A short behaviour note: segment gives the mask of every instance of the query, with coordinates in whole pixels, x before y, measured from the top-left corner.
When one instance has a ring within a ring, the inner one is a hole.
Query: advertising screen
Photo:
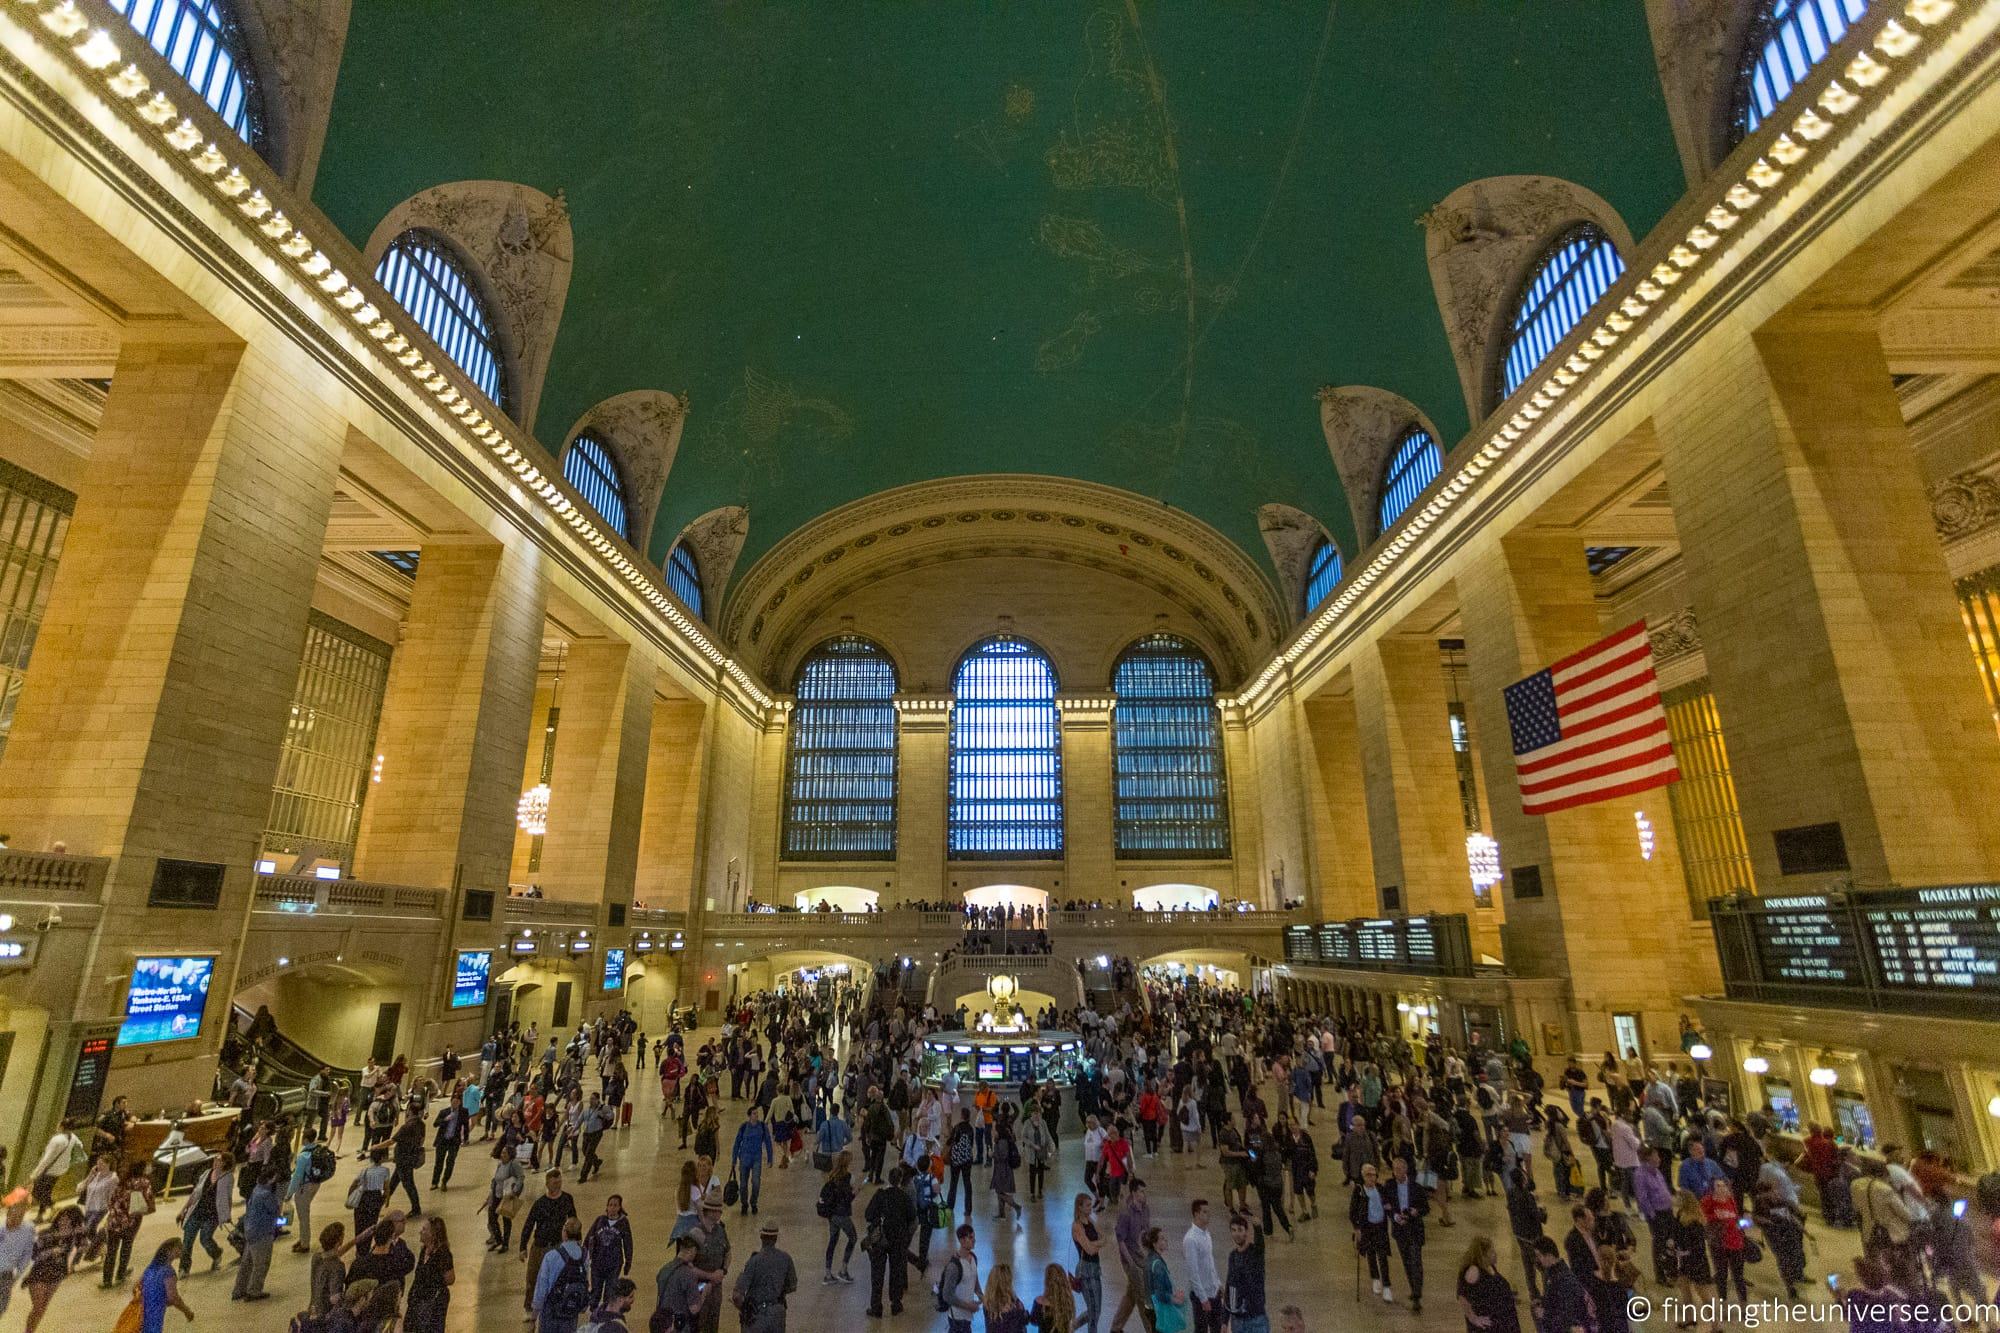
[[[455,1009],[485,1005],[488,997],[488,986],[492,954],[485,950],[466,950],[457,953],[450,1007]]]
[[[625,976],[626,950],[622,948],[606,949],[602,984],[603,990],[612,991],[623,989]]]
[[[170,956],[135,958],[125,1012],[117,1044],[122,1047],[195,1038],[200,1032],[215,961],[213,957]]]
[[[1006,1073],[1004,1053],[997,1050],[982,1050],[977,1057],[976,1076],[978,1080],[993,1081],[1004,1080]]]

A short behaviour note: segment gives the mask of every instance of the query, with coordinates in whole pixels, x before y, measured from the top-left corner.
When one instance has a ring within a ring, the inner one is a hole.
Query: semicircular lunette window
[[[224,0],[108,0],[112,9],[124,16],[133,29],[173,66],[194,92],[229,125],[234,132],[262,156],[268,156],[266,128],[258,78],[235,15]]]
[[[1747,137],[1787,99],[1794,89],[1866,13],[1870,0],[1764,0],[1748,31],[1735,94],[1732,125],[1735,142]]]
[[[1385,532],[1441,473],[1442,451],[1432,436],[1420,427],[1412,427],[1402,436],[1386,467],[1378,507],[1378,529]]]
[[[1328,538],[1321,537],[1313,549],[1309,560],[1303,600],[1304,613],[1310,614],[1322,604],[1339,583],[1342,575],[1342,561],[1338,550]]]
[[[894,860],[896,849],[897,721],[893,699],[898,685],[893,664],[881,646],[850,633],[821,644],[801,665],[794,686],[795,704],[790,712],[784,821],[784,857],[796,860]]]
[[[493,320],[462,259],[444,238],[423,228],[412,228],[395,237],[377,263],[375,278],[486,397],[505,414],[512,416],[512,405]]]
[[[988,639],[967,652],[955,672],[950,736],[948,850],[953,859],[1057,859],[1063,852],[1063,804],[1059,715],[1055,702],[1057,683],[1051,663],[1038,649],[1021,640],[1003,636]]]
[[[697,618],[705,618],[700,570],[695,555],[684,539],[675,545],[670,552],[665,570],[670,590]]]
[[[1525,286],[1516,309],[1502,366],[1501,401],[1517,390],[1624,272],[1625,264],[1607,233],[1592,223],[1582,223],[1564,232],[1544,254]]]
[[[1227,857],[1230,847],[1223,751],[1213,674],[1204,655],[1190,643],[1172,634],[1153,634],[1127,648],[1114,670],[1115,706],[1113,720],[1115,840],[1118,857]]]
[[[563,459],[564,477],[604,520],[621,536],[630,538],[624,487],[619,471],[606,444],[588,432],[575,437]]]

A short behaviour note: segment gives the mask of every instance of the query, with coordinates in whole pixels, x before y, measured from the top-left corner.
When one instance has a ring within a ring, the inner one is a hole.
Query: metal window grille
[[[370,552],[376,559],[403,574],[414,578],[420,565],[421,550],[387,550]]]
[[[379,259],[374,278],[411,315],[438,346],[502,412],[511,414],[512,407],[493,321],[464,264],[442,237],[418,227],[399,234]]]
[[[0,462],[0,754],[4,752],[74,507],[74,495],[31,475]]]
[[[1602,574],[1637,551],[1637,546],[1595,546],[1584,548],[1588,571],[1594,576]]]
[[[880,646],[858,636],[844,635],[817,648],[799,669],[788,739],[784,841],[785,858],[808,860],[892,860],[896,854],[897,722],[893,699],[897,686],[893,664]]]
[[[1230,847],[1224,759],[1212,671],[1203,655],[1184,639],[1156,633],[1127,648],[1115,668],[1113,682],[1117,700],[1113,717],[1115,845],[1119,857],[1227,857]]]
[[[623,481],[606,445],[588,433],[579,435],[572,441],[563,463],[564,477],[606,522],[621,536],[630,537]]]
[[[1738,76],[1733,113],[1733,125],[1736,142],[1755,131],[1868,10],[1869,0],[1767,0],[1749,31]]]
[[[1342,562],[1339,553],[1330,540],[1322,537],[1314,548],[1309,561],[1304,599],[1304,610],[1308,614],[1317,609],[1338,584],[1342,574]]]
[[[372,773],[376,733],[385,694],[390,657],[388,646],[316,612],[311,617],[280,760],[264,843],[266,854],[323,858],[344,866],[351,860],[363,798]]]
[[[1059,718],[1055,703],[1056,679],[1051,665],[1039,650],[1020,640],[999,636],[973,647],[959,664],[954,681],[950,760],[949,855],[964,859],[1054,859],[1063,851],[1063,804]]]
[[[1715,698],[1705,679],[1667,690],[1662,697],[1674,749],[1681,768],[1681,780],[1667,789],[1693,915],[1706,918],[1708,900],[1751,888],[1755,881]]]
[[[1517,307],[1503,364],[1502,400],[1517,390],[1623,273],[1625,264],[1609,237],[1594,224],[1582,223],[1570,229],[1557,239],[1535,268]]]
[[[705,617],[700,573],[696,557],[685,541],[679,543],[671,550],[665,570],[671,592],[698,618]]]
[[[1442,454],[1435,440],[1423,428],[1411,428],[1402,438],[1393,452],[1385,472],[1378,509],[1378,528],[1386,531],[1441,472]]]
[[[1958,581],[1955,585],[1971,649],[1997,728],[2000,728],[2000,565]]]
[[[240,26],[223,0],[109,0],[112,9],[123,15],[134,30],[173,66],[194,92],[261,156],[267,153],[262,97]]]

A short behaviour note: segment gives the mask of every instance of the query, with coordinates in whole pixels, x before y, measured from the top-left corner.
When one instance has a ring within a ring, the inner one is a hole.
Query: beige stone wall
[[[694,882],[704,755],[708,734],[708,722],[715,710],[688,699],[655,699],[653,713],[634,897],[650,907],[687,911]]]

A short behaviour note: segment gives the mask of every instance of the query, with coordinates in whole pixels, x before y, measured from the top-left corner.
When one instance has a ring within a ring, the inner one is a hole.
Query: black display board
[[[2000,885],[1969,885],[1893,891],[1869,895],[1858,905],[1868,943],[1876,959],[1882,987],[1923,991],[1942,989],[1971,996],[2000,997]]]
[[[102,1105],[104,1090],[116,1042],[115,1029],[107,1034],[86,1034],[80,1043],[72,1072],[63,1115],[64,1120],[94,1121]]]
[[[1467,917],[1461,913],[1423,916],[1368,918],[1287,928],[1285,935],[1286,961],[1293,963],[1438,976],[1466,976],[1472,973],[1473,962]]]

